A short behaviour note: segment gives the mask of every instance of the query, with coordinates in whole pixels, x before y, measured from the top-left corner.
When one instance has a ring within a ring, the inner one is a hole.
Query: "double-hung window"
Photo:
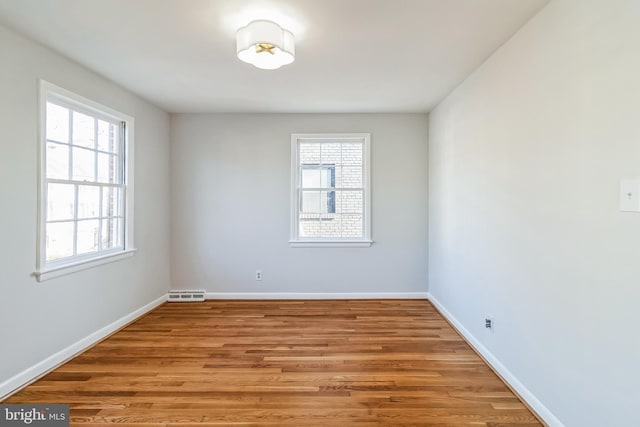
[[[371,246],[370,223],[370,180],[369,176],[370,150],[370,134],[292,134],[292,196],[291,243],[293,247],[312,246]]]
[[[48,83],[41,81],[41,115],[39,221],[39,243],[37,275],[40,280],[65,274],[130,255],[133,247],[131,157],[132,149],[131,128],[133,124],[132,118]]]

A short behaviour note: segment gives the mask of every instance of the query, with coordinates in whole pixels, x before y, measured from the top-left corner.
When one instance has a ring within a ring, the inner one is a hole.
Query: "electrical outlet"
[[[255,280],[258,281],[262,281],[263,279],[263,275],[261,270],[256,270],[255,276]]]
[[[488,314],[486,315],[485,316],[485,321],[484,319],[485,324],[485,328],[493,332],[494,328],[494,320],[492,316]]]
[[[625,179],[620,182],[620,211],[629,212],[640,212],[640,179]]]

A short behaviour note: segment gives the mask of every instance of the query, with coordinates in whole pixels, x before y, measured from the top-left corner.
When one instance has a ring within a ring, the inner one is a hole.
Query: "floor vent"
[[[174,290],[169,291],[168,302],[190,302],[205,301],[205,290]]]

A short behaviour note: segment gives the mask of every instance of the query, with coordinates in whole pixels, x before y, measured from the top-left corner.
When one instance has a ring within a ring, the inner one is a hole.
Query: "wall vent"
[[[198,302],[205,301],[205,290],[170,290],[168,296],[168,302]]]

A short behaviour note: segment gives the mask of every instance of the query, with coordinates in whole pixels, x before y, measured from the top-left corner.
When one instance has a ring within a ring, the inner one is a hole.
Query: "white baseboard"
[[[49,372],[116,331],[131,322],[155,308],[167,300],[166,294],[153,301],[91,334],[71,345],[39,362],[5,381],[0,384],[0,401]]]
[[[293,300],[314,299],[318,300],[327,299],[428,299],[428,292],[397,292],[357,293],[297,293],[293,292],[277,293],[271,293],[267,292],[259,293],[243,293],[207,292],[205,298],[208,299],[239,299],[272,300],[276,299]]]
[[[549,427],[565,427],[563,423],[543,404],[539,401],[533,393],[528,389],[477,339],[432,295],[428,292],[428,299],[440,312],[456,329],[466,340],[485,360],[493,369],[526,403]]]

